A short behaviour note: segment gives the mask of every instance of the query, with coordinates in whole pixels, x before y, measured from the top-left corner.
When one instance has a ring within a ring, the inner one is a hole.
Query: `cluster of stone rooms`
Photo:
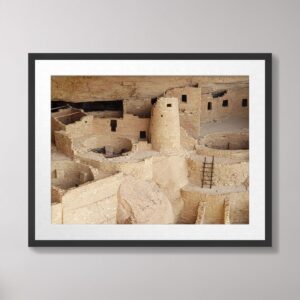
[[[249,108],[249,82],[247,76],[202,77],[150,76],[129,77],[119,76],[108,77],[94,76],[53,76],[51,88],[52,106],[51,127],[52,149],[51,186],[52,224],[249,224],[249,137],[248,132]]]

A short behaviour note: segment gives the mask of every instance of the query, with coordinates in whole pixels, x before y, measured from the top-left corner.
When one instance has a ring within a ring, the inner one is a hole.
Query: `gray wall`
[[[299,79],[299,25],[300,1],[242,1],[238,0],[214,1],[139,0],[115,1],[72,1],[60,0],[30,1],[0,0],[0,52],[1,112],[0,125],[1,131],[0,154],[0,300],[101,299],[240,299],[299,299],[299,264],[300,260],[299,225],[300,198],[299,193],[299,115],[300,104]],[[274,247],[270,249],[207,248],[197,249],[110,249],[56,248],[27,249],[27,52],[274,52],[273,89],[274,141],[273,145],[274,159]]]

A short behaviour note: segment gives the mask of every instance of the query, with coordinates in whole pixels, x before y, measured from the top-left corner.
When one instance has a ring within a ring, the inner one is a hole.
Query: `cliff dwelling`
[[[249,224],[249,76],[51,76],[51,179],[51,194],[52,224],[245,224]]]

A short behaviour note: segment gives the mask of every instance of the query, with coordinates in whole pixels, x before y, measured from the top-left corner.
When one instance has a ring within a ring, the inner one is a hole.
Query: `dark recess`
[[[64,106],[68,106],[79,109],[83,109],[85,112],[100,111],[108,111],[106,110],[113,111],[123,111],[123,100],[114,100],[112,101],[103,101],[83,102],[77,102],[77,103],[62,101],[51,101],[51,111],[53,112],[58,111],[58,108],[63,108]]]
[[[140,139],[146,139],[146,131],[140,131]]]
[[[187,95],[182,95],[182,99],[181,97],[182,102],[187,102]]]
[[[221,97],[225,95],[227,92],[227,90],[221,90],[213,92],[212,93],[212,97],[215,98]]]
[[[223,100],[222,105],[224,107],[228,107],[228,100]]]
[[[242,99],[242,107],[247,107],[248,105],[248,99]]]
[[[154,105],[157,101],[157,97],[153,97],[151,100],[151,104]]]
[[[110,124],[111,128],[112,133],[113,132],[116,132],[117,124],[117,120],[111,120]]]

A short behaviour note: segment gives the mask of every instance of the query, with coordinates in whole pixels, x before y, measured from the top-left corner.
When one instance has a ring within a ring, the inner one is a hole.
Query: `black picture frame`
[[[98,53],[28,53],[28,79],[29,77],[28,90],[29,120],[28,124],[29,144],[28,153],[29,167],[28,176],[29,180],[28,209],[28,246],[31,247],[141,247],[272,247],[272,54],[270,53],[174,53]],[[265,240],[108,240],[37,240],[35,237],[35,168],[35,125],[35,105],[35,64],[37,60],[108,60],[114,60],[262,60],[265,64],[265,171]]]

